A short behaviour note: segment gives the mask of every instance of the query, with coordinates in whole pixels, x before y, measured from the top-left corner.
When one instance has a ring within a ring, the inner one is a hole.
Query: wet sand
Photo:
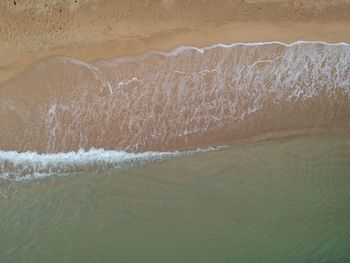
[[[59,0],[50,2],[24,0],[20,1],[0,1],[0,84],[16,76],[26,68],[41,59],[58,55],[72,56],[88,61],[111,57],[139,54],[150,49],[169,50],[180,45],[190,45],[200,47],[221,43],[275,41],[290,43],[300,40],[310,40],[331,42],[350,42],[350,2],[342,0],[331,1],[309,0],[280,0],[249,0],[194,0],[190,1],[178,0],[133,0],[129,1],[119,0],[79,0],[75,1]]]
[[[134,56],[153,49],[168,51],[178,46],[189,45],[200,48],[223,43],[280,41],[286,44],[301,40],[350,43],[350,2],[346,0],[113,0],[57,0],[53,1],[3,0],[0,4],[0,262],[17,262],[210,262],[348,262],[350,258],[349,248],[350,156],[350,45],[305,42],[288,46],[278,43],[260,47],[219,48],[206,52],[193,48],[176,57],[158,53],[150,59],[143,60],[144,56]],[[151,163],[162,158],[160,154],[135,156],[113,150],[126,150],[136,152],[147,150],[183,150],[231,143],[231,148]],[[67,152],[100,147],[106,150]]]
[[[223,67],[217,57],[227,55],[222,51],[197,59],[196,66],[191,64],[193,58],[198,57],[195,51],[163,64],[156,55],[152,62],[144,61],[145,69],[137,65],[125,64],[126,70],[104,64],[113,64],[118,57],[135,56],[154,49],[168,51],[178,46],[191,45],[199,48],[222,43],[281,41],[286,44],[301,40],[324,41],[329,43],[350,42],[350,3],[346,1],[305,1],[243,0],[143,1],[79,0],[73,1],[59,0],[51,2],[28,1],[2,1],[0,11],[0,95],[1,106],[0,148],[7,150],[51,152],[87,149],[94,147],[135,151],[154,150],[182,150],[201,146],[206,147],[257,136],[263,138],[272,134],[287,134],[306,129],[313,131],[326,128],[349,127],[347,49],[339,46],[333,55],[330,46],[326,48],[331,53],[323,58],[322,48],[316,47],[308,53],[302,48],[292,51],[281,64],[275,54],[284,54],[280,47],[273,50],[248,51],[241,61],[249,61],[243,74],[239,73],[240,64],[230,65],[241,52],[232,53]],[[279,86],[293,106],[269,101],[279,92]],[[248,120],[232,129],[229,125],[239,119],[244,119],[251,113]],[[206,72],[206,64],[226,72],[215,75],[214,71]],[[181,77],[173,64],[180,65],[187,75]],[[182,91],[185,99],[167,97],[169,92],[172,97]],[[280,66],[280,75],[274,73],[274,66]],[[244,85],[236,78],[239,74],[245,81]],[[293,52],[300,55],[297,61],[293,58]],[[149,79],[139,81],[137,74]],[[158,76],[159,72],[167,75],[168,79]],[[257,73],[251,73],[250,66],[254,66]],[[274,85],[275,92],[268,89],[270,84]],[[157,87],[166,82],[168,88]],[[90,95],[80,96],[89,89]],[[156,81],[146,75],[154,74]],[[317,99],[309,99],[317,93]],[[204,132],[204,138],[196,135]],[[295,67],[289,72],[288,65]],[[277,65],[264,66],[271,62]],[[313,73],[320,72],[320,78]],[[195,101],[199,96],[201,104]],[[295,102],[294,97],[302,98]],[[264,111],[257,112],[262,106]],[[157,64],[164,66],[158,69]]]
[[[166,52],[149,52],[139,56],[122,57],[88,63],[74,58],[60,57],[43,60],[0,89],[0,115],[3,124],[0,128],[0,148],[7,151],[35,151],[43,153],[51,153],[87,150],[93,148],[134,152],[187,150],[206,147],[230,144],[234,141],[267,134],[292,133],[297,130],[312,130],[340,127],[348,130],[350,126],[350,44],[329,44],[321,42],[298,42],[290,45],[279,43],[219,45],[202,49],[186,47]]]

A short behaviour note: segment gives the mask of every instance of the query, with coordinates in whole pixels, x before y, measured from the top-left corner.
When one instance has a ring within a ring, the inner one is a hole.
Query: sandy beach
[[[280,41],[286,43],[290,43],[300,40],[313,40],[333,43],[340,42],[350,42],[350,1],[346,0],[327,1],[323,0],[222,0],[118,0],[74,0],[34,1],[30,0],[12,1],[5,0],[0,2],[0,84],[16,76],[30,65],[46,57],[61,55],[76,57],[90,62],[96,60],[128,55],[136,55],[148,50],[169,50],[180,45],[190,45],[200,47],[220,43]]]
[[[2,123],[0,130],[0,149],[21,151],[62,152],[93,148],[114,149],[139,152],[150,150],[162,151],[190,149],[228,144],[242,139],[271,137],[275,134],[293,134],[298,131],[316,131],[326,129],[350,128],[349,96],[350,26],[350,0],[329,1],[249,0],[163,0],[133,1],[92,0],[18,1],[1,1],[0,16],[0,116]],[[179,45],[196,47],[179,49]]]
[[[145,263],[226,263],[230,262],[261,263],[281,262],[288,263],[350,262],[350,0],[0,0],[0,263],[78,263],[108,263],[112,262]]]

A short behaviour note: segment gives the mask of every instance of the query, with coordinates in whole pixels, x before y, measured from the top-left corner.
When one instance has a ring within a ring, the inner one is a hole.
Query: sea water
[[[0,262],[6,263],[37,262],[189,262],[344,262],[350,262],[350,137],[346,134],[328,134],[279,139],[257,143],[238,144],[226,149],[195,154],[122,169],[112,167],[92,172],[86,170],[69,173],[62,176],[57,173],[44,178],[33,178],[26,180],[17,180],[13,178],[0,178]]]

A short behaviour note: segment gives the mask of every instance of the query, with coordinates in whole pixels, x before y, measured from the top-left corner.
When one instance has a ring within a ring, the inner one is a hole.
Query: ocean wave
[[[24,180],[40,178],[55,175],[66,175],[74,173],[85,172],[93,173],[110,169],[116,170],[138,165],[142,165],[157,161],[186,156],[202,152],[206,152],[226,148],[222,145],[221,147],[198,149],[190,151],[180,152],[153,152],[131,153],[120,151],[108,151],[101,149],[91,149],[88,151],[80,150],[76,152],[61,153],[43,154],[32,152],[27,152],[19,153],[15,151],[0,151],[0,178],[5,179]]]
[[[88,63],[75,58],[57,57],[43,60],[10,82],[0,88],[0,149],[7,151],[35,151],[43,153],[53,153],[75,151],[79,149],[102,148],[108,150],[117,149],[130,152],[157,151],[172,151],[227,144],[234,140],[272,132],[319,127],[338,126],[350,127],[350,45],[345,43],[330,44],[322,42],[298,42],[288,45],[277,42],[262,43],[238,43],[230,45],[216,45],[204,48],[180,47],[169,52],[151,51],[138,56],[116,58]]]

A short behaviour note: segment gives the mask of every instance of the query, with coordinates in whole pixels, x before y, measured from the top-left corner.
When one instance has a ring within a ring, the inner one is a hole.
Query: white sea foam
[[[345,43],[330,44],[322,42],[300,42],[285,44],[281,42],[220,44],[205,48],[181,47],[169,52],[151,51],[139,56],[118,58],[89,64],[75,59],[53,58],[38,64],[35,71],[29,71],[15,82],[10,82],[0,90],[0,149],[24,151],[29,150],[48,153],[76,151],[81,148],[86,150],[91,148],[118,149],[130,152],[140,152],[152,149],[170,149],[223,143],[222,138],[229,140],[252,136],[269,131],[303,128],[300,123],[305,123],[310,126],[341,124],[348,119],[350,106],[350,45]],[[289,116],[299,116],[302,120],[295,122]],[[32,91],[37,92],[33,98]]]
[[[217,48],[221,48],[228,49],[239,46],[245,46],[250,47],[259,46],[280,45],[284,46],[289,47],[297,46],[305,44],[319,44],[329,46],[344,46],[348,47],[350,44],[345,42],[330,43],[321,41],[306,41],[300,40],[302,41],[298,41],[291,43],[285,43],[277,41],[263,42],[241,42],[229,44],[221,44],[221,43],[199,48],[194,46],[184,46],[186,45],[179,46],[169,51],[151,50],[146,52],[141,55],[129,56],[124,56],[106,60],[100,60],[96,61],[96,65],[112,65],[117,64],[121,62],[130,62],[135,61],[146,58],[153,55],[161,55],[166,57],[170,57],[179,55],[180,53],[185,52],[190,50],[194,50],[201,54],[208,50],[211,50]]]
[[[74,173],[87,171],[91,172],[109,169],[120,169],[132,166],[145,164],[156,161],[189,155],[200,152],[205,152],[225,148],[223,146],[200,149],[190,151],[158,152],[129,153],[122,151],[109,151],[101,149],[92,149],[88,151],[80,150],[76,152],[42,154],[34,152],[27,152],[19,153],[15,151],[0,151],[0,179],[8,179],[21,180],[36,179],[54,175],[65,175]]]

